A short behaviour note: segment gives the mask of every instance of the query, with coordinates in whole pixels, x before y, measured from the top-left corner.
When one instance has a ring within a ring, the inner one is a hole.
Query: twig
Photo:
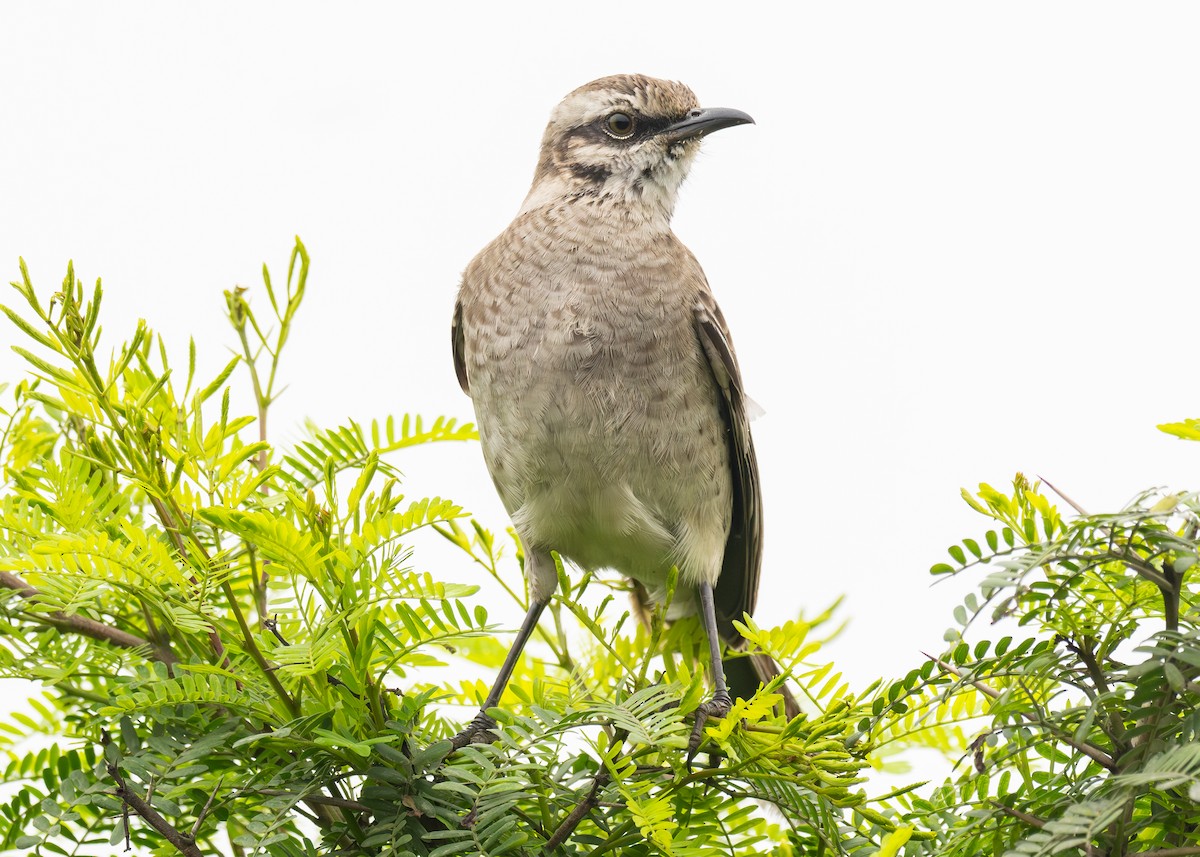
[[[175,847],[178,852],[186,857],[204,857],[192,838],[176,829],[145,800],[129,788],[116,763],[108,762],[105,767],[116,784],[115,794],[122,800],[123,806],[131,809],[141,817],[157,832]],[[102,738],[102,744],[108,744],[107,733]]]
[[[1174,632],[1179,630],[1179,607],[1182,579],[1182,575],[1178,573],[1164,561],[1163,566],[1163,575],[1167,582],[1167,586],[1160,586],[1160,591],[1163,599],[1164,613],[1164,622],[1167,630]]]
[[[263,627],[271,633],[277,640],[280,644],[285,646],[289,645],[288,641],[284,638],[278,628],[278,623],[276,617],[272,617],[267,619],[263,619],[261,623]]]
[[[1127,546],[1123,546],[1120,550],[1110,549],[1110,556],[1124,563],[1134,569],[1135,573],[1159,587],[1164,593],[1171,589],[1171,584],[1167,577],[1162,573],[1136,555],[1131,556]]]
[[[995,800],[990,800],[990,804],[1004,813],[1034,828],[1041,829],[1045,826],[1045,822],[1040,818],[1008,806],[1001,803]]]
[[[124,648],[136,649],[143,648],[149,650],[155,659],[169,666],[179,662],[176,656],[167,648],[122,630],[78,614],[70,615],[57,611],[43,613],[33,612],[25,614],[32,620]],[[24,599],[35,599],[43,595],[40,591],[16,575],[9,572],[0,572],[0,586],[16,591]]]
[[[286,639],[279,630],[277,619],[274,617],[262,620],[262,626],[274,636],[280,644],[285,646],[290,645]],[[349,689],[348,685],[340,679],[326,673],[325,677],[328,685],[333,686],[346,687],[354,698],[362,699],[360,695]]]
[[[1088,513],[1077,503],[1058,489],[1055,485],[1045,478],[1038,475],[1039,481],[1046,485],[1056,494],[1076,511],[1081,516],[1087,517]]]
[[[256,642],[239,604],[231,584],[226,580],[219,585],[225,594],[236,621],[242,633],[243,650],[252,658],[292,716],[298,716],[301,708],[294,698],[285,689],[271,666],[267,662]]]
[[[176,517],[165,501],[148,491],[147,495],[155,509],[164,531],[182,560],[187,561],[189,553]],[[232,665],[216,627],[209,624],[208,636],[211,647],[225,669],[232,671]],[[188,581],[195,587],[200,588],[200,582],[194,574],[188,574]],[[113,419],[114,429],[118,431],[118,436],[124,439],[125,435],[120,431],[114,415]],[[200,553],[207,563],[208,556],[201,547]],[[242,688],[240,681],[235,681],[237,687],[240,692]]]
[[[1087,756],[1111,771],[1116,769],[1116,762],[1111,756],[1100,749],[1085,742],[1081,742],[1068,735],[1062,734],[1056,734],[1056,738]],[[967,682],[980,692],[994,700],[1000,697],[1000,692],[982,682],[975,680],[970,680]],[[963,672],[944,661],[924,653],[923,654],[938,666],[945,671],[959,678],[964,678]],[[1021,716],[1031,722],[1038,722],[1036,716],[1026,711],[1020,711]]]
[[[125,851],[128,852],[132,850],[130,821],[129,820],[129,805],[122,801],[121,814],[122,824],[125,846]]]
[[[566,840],[593,808],[601,805],[598,799],[599,791],[611,781],[613,774],[607,760],[594,776],[592,785],[588,792],[576,805],[554,832],[543,850],[548,852],[558,847]],[[628,729],[618,728],[613,731],[612,747],[622,744],[628,739]]]
[[[115,766],[109,766],[110,773],[114,773],[114,778],[119,782],[115,793],[125,804],[140,816],[182,854],[186,857],[203,857],[203,853],[190,838],[177,830],[151,806],[130,790],[115,772]]]
[[[1110,688],[1106,677],[1089,644],[1092,640],[1088,637],[1078,643],[1067,637],[1063,637],[1064,645],[1081,660],[1100,694],[1105,694],[1109,692]]]
[[[1169,626],[1171,621],[1170,612],[1171,606],[1169,597],[1173,592],[1171,579],[1167,574],[1160,572],[1139,558],[1130,558],[1127,546],[1122,547],[1119,553],[1116,549],[1113,540],[1115,536],[1115,529],[1108,527],[1109,537],[1109,554],[1133,568],[1138,575],[1155,584],[1163,591],[1165,607]],[[1048,487],[1075,510],[1079,515],[1087,517],[1088,513],[1082,507],[1039,474],[1038,479]]]
[[[190,833],[190,839],[194,841],[197,839],[202,824],[213,804],[223,782],[223,776],[217,783],[201,811],[198,815],[195,823]]]
[[[599,804],[597,794],[610,780],[607,770],[601,769],[597,773],[588,792],[576,805],[554,832],[546,844],[545,850],[550,851],[560,846],[574,831],[591,810]]]

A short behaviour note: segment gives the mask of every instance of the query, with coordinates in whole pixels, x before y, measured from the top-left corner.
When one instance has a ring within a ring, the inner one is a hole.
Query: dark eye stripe
[[[576,135],[598,139],[615,140],[619,142],[629,142],[653,136],[666,128],[676,120],[671,118],[663,117],[648,117],[625,111],[617,111],[599,118],[594,122],[576,129],[572,136]],[[610,130],[608,124],[612,116],[619,114],[627,115],[634,120],[634,132],[627,136],[619,135]]]

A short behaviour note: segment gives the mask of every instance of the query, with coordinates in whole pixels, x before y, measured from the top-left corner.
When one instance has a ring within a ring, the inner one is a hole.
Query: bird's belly
[[[669,360],[647,360],[645,354],[610,348],[580,356],[557,352],[542,345],[510,363],[532,366],[526,373],[500,372],[475,397],[484,450],[493,478],[520,535],[528,543],[551,549],[587,568],[613,568],[658,590],[672,565],[678,565],[685,580],[715,579],[728,532],[731,495],[726,446],[713,382],[696,355],[671,355]]]

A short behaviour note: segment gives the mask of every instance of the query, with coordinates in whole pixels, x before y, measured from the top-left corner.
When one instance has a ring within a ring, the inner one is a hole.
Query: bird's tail
[[[760,652],[728,658],[722,662],[727,684],[731,693],[735,698],[750,699],[761,687],[781,674],[780,668],[771,657]],[[790,720],[800,713],[799,704],[786,685],[782,685],[775,691],[783,696],[783,704],[786,716]]]

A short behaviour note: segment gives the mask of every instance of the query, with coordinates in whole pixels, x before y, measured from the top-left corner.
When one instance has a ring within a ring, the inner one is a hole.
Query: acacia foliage
[[[255,307],[243,288],[225,293],[237,353],[213,379],[199,379],[194,341],[182,369],[170,363],[171,348],[140,322],[128,341],[106,350],[100,334],[101,285],[87,292],[70,268],[59,292],[41,297],[21,265],[20,309],[6,308],[33,376],[11,389],[0,444],[5,481],[0,513],[0,673],[37,680],[45,689],[1,728],[10,795],[0,808],[0,845],[38,854],[115,852],[127,844],[161,853],[312,854],[568,854],[745,854],[794,845],[873,851],[898,825],[867,810],[861,781],[869,742],[851,742],[869,695],[855,694],[830,665],[814,661],[827,615],[769,630],[748,623],[745,635],[780,660],[809,697],[809,712],[788,724],[777,716],[771,687],[708,729],[700,764],[689,770],[683,759],[691,714],[703,697],[702,634],[694,622],[633,624],[619,582],[568,575],[506,697],[498,742],[450,755],[448,738],[480,702],[505,650],[478,583],[524,607],[519,544],[489,532],[446,498],[405,498],[395,460],[410,446],[476,438],[471,425],[409,417],[318,430],[289,449],[273,445],[267,430],[281,356],[307,287],[308,255],[297,241],[282,288],[267,273]],[[412,552],[420,528],[434,530],[462,551],[457,583],[420,569]],[[235,413],[231,385],[248,389],[254,413]],[[770,801],[782,814],[766,817],[757,802]]]
[[[1069,521],[1020,474],[1009,494],[985,485],[963,499],[995,523],[981,541],[966,539],[948,549],[952,562],[933,565],[934,576],[976,574],[980,585],[954,612],[956,624],[946,632],[947,650],[889,688],[863,729],[890,732],[903,744],[924,741],[949,752],[967,739],[959,775],[920,796],[906,795],[895,802],[899,814],[934,836],[909,843],[904,854],[954,855],[1155,854],[1173,857],[1200,853],[1200,621],[1197,567],[1200,496],[1193,493],[1146,492],[1117,514],[1090,515],[1076,506],[1078,516]],[[994,630],[1004,631],[998,639],[979,639]]]
[[[22,264],[18,309],[6,308],[32,375],[9,390],[0,415],[0,673],[41,684],[25,706],[0,724],[6,791],[0,799],[0,847],[44,854],[144,853],[309,855],[602,854],[722,855],[759,853],[851,855],[1200,854],[1200,656],[1196,579],[1200,500],[1195,494],[1147,494],[1117,514],[1064,517],[1038,488],[1018,476],[1010,494],[985,486],[963,498],[994,523],[980,540],[964,539],[932,573],[974,577],[979,587],[954,612],[955,624],[906,677],[857,688],[822,657],[830,612],[767,629],[746,621],[744,636],[782,664],[806,711],[789,724],[776,716],[773,686],[708,728],[696,767],[683,759],[691,714],[705,693],[702,633],[694,622],[631,621],[622,583],[589,574],[567,574],[505,696],[497,742],[450,754],[447,738],[474,712],[505,653],[505,631],[487,609],[503,597],[519,616],[526,605],[516,538],[495,535],[448,499],[403,497],[398,463],[409,447],[476,438],[470,425],[407,416],[319,429],[289,448],[273,443],[267,429],[281,355],[306,291],[309,256],[297,241],[281,290],[264,270],[264,289],[253,299],[240,287],[225,294],[237,354],[211,379],[198,378],[195,342],[178,372],[167,359],[172,350],[141,322],[126,342],[101,346],[101,284],[86,293],[70,267],[60,292],[40,298]],[[916,746],[936,749],[958,765],[947,780],[873,796],[864,774]],[[422,528],[453,544],[463,562],[430,574],[416,560]],[[248,416],[234,412],[237,387],[254,403]],[[1163,429],[1200,439],[1193,420]]]

